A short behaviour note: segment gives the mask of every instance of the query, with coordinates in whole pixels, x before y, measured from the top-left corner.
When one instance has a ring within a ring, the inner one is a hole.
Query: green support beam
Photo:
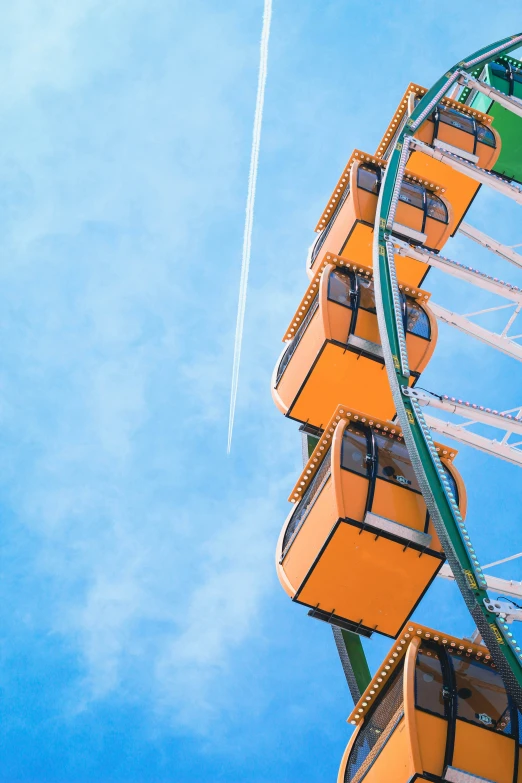
[[[522,39],[521,35],[510,37],[482,49],[444,74],[419,102],[399,137],[389,160],[381,188],[377,210],[373,258],[378,321],[387,372],[398,416],[410,457],[437,533],[466,604],[504,680],[507,689],[522,710],[522,651],[506,624],[486,610],[483,599],[487,597],[486,584],[467,531],[450,488],[446,484],[443,471],[421,409],[415,401],[404,395],[402,390],[407,387],[409,376],[395,270],[394,254],[390,228],[392,224],[403,175],[409,153],[409,139],[441,99],[457,81],[459,71],[471,72],[479,66],[481,70],[487,62],[520,46]]]
[[[354,704],[358,702],[362,694],[371,681],[371,676],[366,657],[360,636],[353,632],[342,629],[336,626],[332,626],[333,634],[343,669]]]

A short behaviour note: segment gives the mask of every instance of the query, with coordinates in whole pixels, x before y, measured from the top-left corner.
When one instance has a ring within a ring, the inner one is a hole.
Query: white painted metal
[[[414,137],[410,137],[412,146],[425,154],[450,166],[455,170],[460,172],[480,183],[488,186],[500,193],[507,196],[517,202],[522,204],[522,190],[518,187],[495,175],[490,172],[478,167],[458,156],[451,153],[436,149]]]
[[[490,568],[497,565],[503,564],[512,560],[517,559],[522,556],[522,552],[516,554],[488,564],[484,565],[483,568]]]
[[[489,575],[485,575],[488,589],[508,597],[518,599],[522,598],[522,582],[503,579]],[[454,576],[448,564],[446,562],[439,571],[438,576],[447,580],[454,581]]]
[[[443,780],[452,783],[492,783],[491,779],[487,779],[470,773],[448,765],[444,775]]]
[[[517,447],[522,445],[522,441],[514,443],[503,442],[488,438],[469,430],[465,424],[456,424],[439,419],[425,414],[425,419],[430,429],[439,434],[474,448],[486,454],[499,458],[516,465],[522,466],[522,451]]]
[[[471,153],[465,151],[459,148],[435,138],[433,142],[434,147],[461,157],[476,165],[479,161],[479,157]]]
[[[487,60],[491,60],[495,55],[499,54],[507,49],[512,49],[514,45],[520,41],[522,45],[522,34],[512,37],[498,46],[492,49],[487,49],[484,53],[484,51],[473,59],[462,63],[462,67],[469,69],[478,64]]]
[[[522,346],[515,342],[509,337],[492,332],[474,323],[464,316],[453,312],[430,300],[430,308],[436,317],[443,322],[458,329],[463,332],[515,359],[522,362]]]
[[[484,598],[483,600],[486,607],[490,612],[497,615],[501,619],[510,625],[514,621],[522,621],[522,609],[518,606],[510,602],[499,599],[494,599]]]
[[[522,419],[515,417],[509,417],[505,414],[449,397],[445,395],[441,397],[429,394],[419,389],[403,387],[402,391],[405,396],[413,397],[423,406],[430,406],[452,414],[456,414],[469,419],[476,423],[484,424],[504,430],[508,433],[515,433],[522,434]]]
[[[490,237],[486,234],[467,223],[463,222],[458,229],[460,233],[484,247],[504,259],[522,269],[522,256],[514,251],[512,247],[505,245]]]
[[[481,310],[463,314],[463,317],[467,318],[480,315],[487,313],[499,311],[504,309],[511,308],[515,305],[511,304],[506,304],[508,305],[503,305],[486,308],[481,309]]]
[[[508,97],[503,93],[468,74],[462,73],[459,83],[466,83],[468,87],[478,91],[490,98],[504,108],[521,117],[522,117],[522,104],[514,97]]]
[[[401,240],[394,238],[395,250],[397,254],[407,257],[414,258],[429,264],[434,267],[455,277],[485,290],[516,302],[522,303],[522,289],[512,284],[494,278],[484,273],[453,260],[424,249],[414,247]],[[522,265],[522,255],[520,259]]]
[[[399,235],[408,237],[416,241],[423,243],[426,241],[427,237],[426,233],[421,232],[399,223],[395,222],[393,224],[393,231]]]

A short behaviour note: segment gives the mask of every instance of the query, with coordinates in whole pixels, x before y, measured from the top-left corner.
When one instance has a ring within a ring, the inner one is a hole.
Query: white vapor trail
[[[264,0],[263,24],[260,47],[260,58],[256,104],[253,128],[253,133],[244,230],[239,293],[233,362],[228,433],[227,454],[230,454],[234,422],[238,385],[247,291],[251,249],[252,232],[261,134],[265,89],[267,74],[268,50],[272,9],[272,0]]]

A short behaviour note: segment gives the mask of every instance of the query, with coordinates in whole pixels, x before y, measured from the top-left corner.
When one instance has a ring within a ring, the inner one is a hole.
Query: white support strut
[[[510,283],[505,282],[458,262],[427,250],[412,246],[401,240],[393,237],[396,253],[403,256],[417,259],[455,277],[492,293],[522,304],[522,289]],[[522,255],[520,259],[522,266]]]
[[[511,580],[507,580],[489,575],[485,575],[487,585],[489,590],[496,591],[502,594],[502,595],[520,599],[522,598],[522,582],[518,582]],[[454,581],[454,576],[448,564],[446,562],[439,571],[438,576],[442,578]]]
[[[516,266],[522,269],[522,255],[514,251],[511,247],[499,242],[473,226],[464,222],[459,227],[458,231],[468,238],[475,242]]]
[[[518,203],[522,204],[522,190],[508,182],[502,178],[467,161],[449,152],[434,148],[412,136],[411,138],[411,146],[422,152],[432,158],[448,165],[455,170],[462,173],[480,183],[488,186],[500,193],[509,197]]]
[[[471,321],[465,316],[453,312],[430,300],[430,308],[439,320],[471,336],[485,344],[519,361],[522,361],[522,346],[515,342],[507,336],[494,333],[478,325]]]
[[[461,72],[461,76],[458,83],[464,84],[473,89],[485,95],[509,111],[522,118],[522,103],[514,97],[508,97],[505,94],[468,74]]]
[[[522,466],[522,450],[515,447],[520,444],[510,444],[505,441],[499,441],[485,437],[469,430],[465,426],[445,421],[425,414],[425,419],[430,429],[439,434],[452,439],[465,445],[470,446],[490,456],[502,459],[516,465]]]
[[[451,414],[457,414],[477,423],[486,425],[501,429],[508,433],[514,433],[522,435],[522,418],[480,406],[445,395],[439,396],[427,393],[418,389],[403,386],[403,394],[417,400],[420,405],[433,407]]]

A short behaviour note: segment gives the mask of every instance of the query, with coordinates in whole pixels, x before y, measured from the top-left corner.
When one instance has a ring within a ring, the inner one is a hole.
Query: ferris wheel
[[[522,254],[466,222],[466,213],[482,186],[522,204],[522,63],[508,54],[522,46],[522,33],[485,47],[449,69],[430,89],[410,82],[375,153],[354,150],[316,227],[317,237],[306,258],[308,286],[283,338],[285,344],[272,376],[272,396],[280,411],[301,424],[304,468],[289,496],[292,507],[276,545],[276,567],[280,582],[293,601],[308,607],[311,616],[330,624],[355,705],[348,721],[356,727],[341,764],[338,783],[407,783],[414,780],[505,783],[522,781],[522,632],[513,624],[522,619],[522,583],[500,579],[483,571],[466,525],[466,489],[456,465],[457,450],[433,438],[446,437],[513,464],[522,466],[522,402],[505,411],[420,388],[418,381],[436,349],[439,321],[514,359],[522,362],[521,288],[442,254],[446,241],[457,233],[522,269]],[[410,617],[437,575],[456,582],[477,629],[469,639],[457,638],[412,622]],[[460,313],[432,301],[425,279],[431,267],[504,300],[504,304],[470,310],[467,296]],[[394,640],[389,655],[372,678],[360,640],[377,633]],[[476,317],[505,310],[506,322],[499,333],[483,327]],[[521,556],[518,552],[487,565],[488,569]],[[486,437],[481,424],[496,430],[496,437]],[[453,414],[466,420],[455,424]]]

